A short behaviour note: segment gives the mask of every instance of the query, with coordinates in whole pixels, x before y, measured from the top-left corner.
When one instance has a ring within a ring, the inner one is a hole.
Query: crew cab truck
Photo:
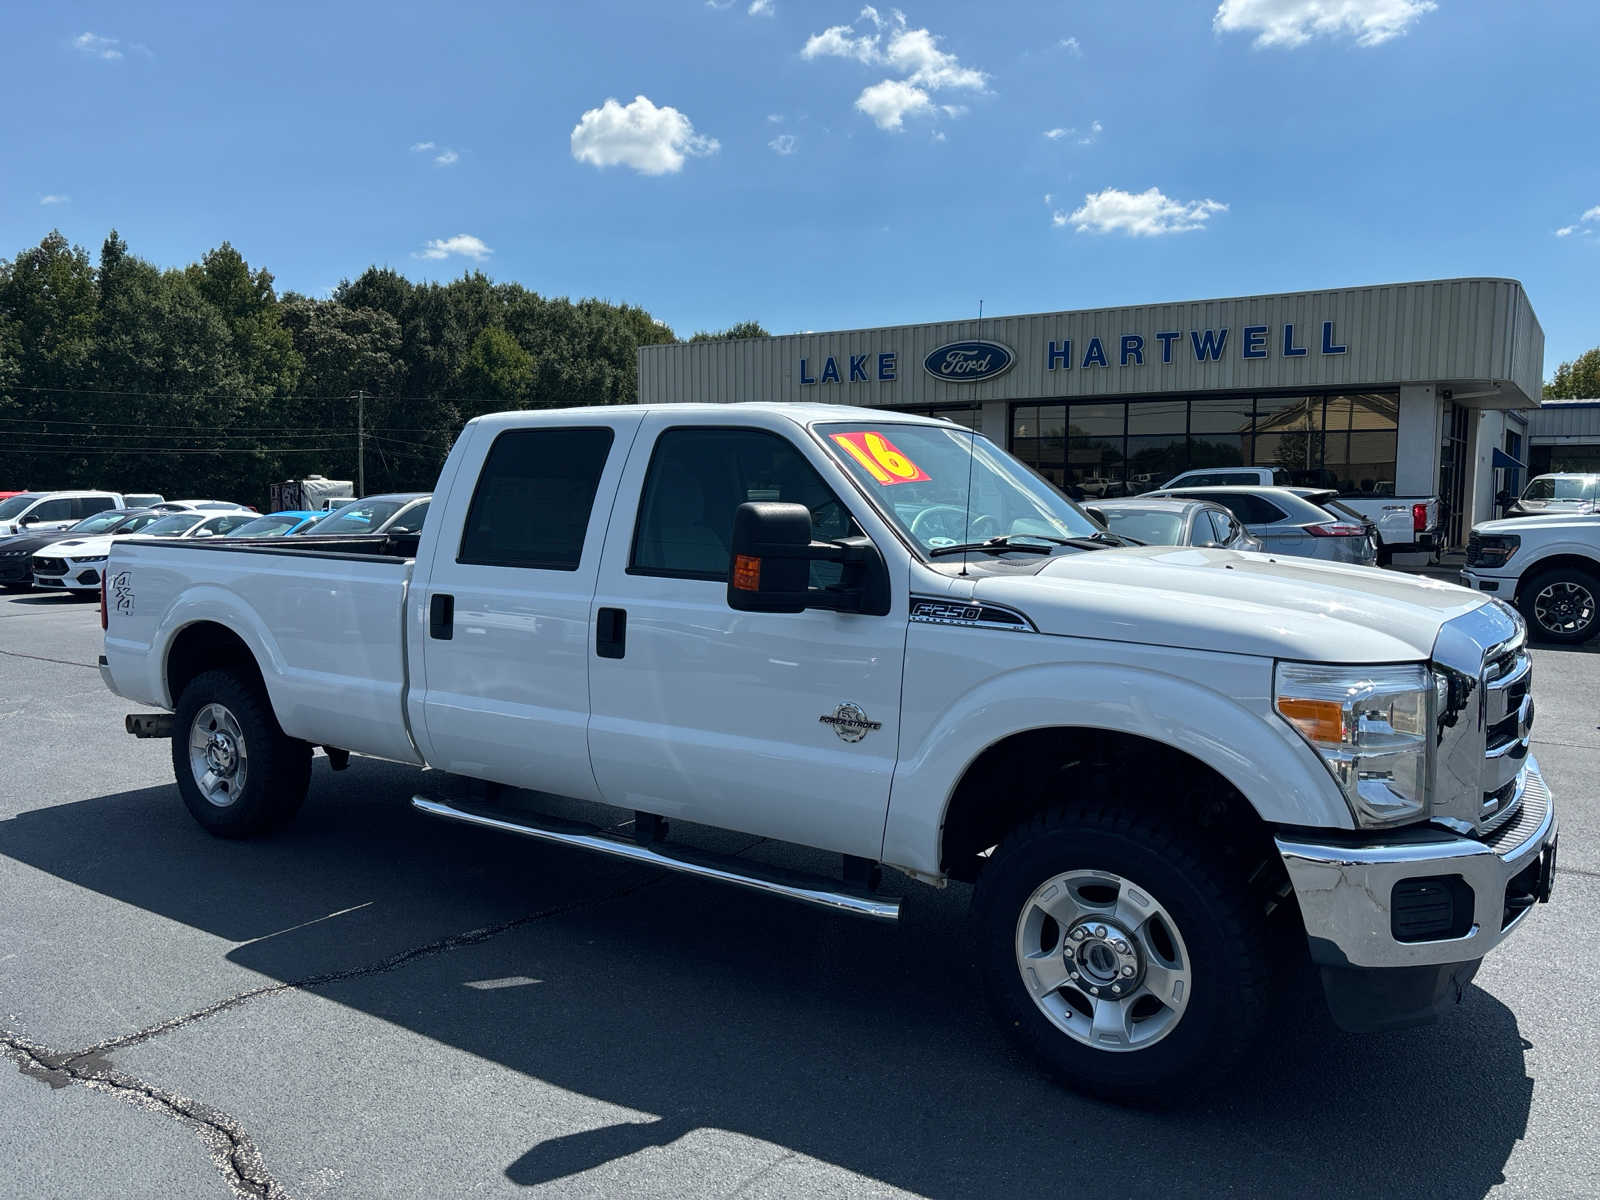
[[[986,987],[1003,1026],[1067,1082],[1104,1096],[1170,1096],[1217,1079],[1266,1022],[1281,973],[1315,962],[1334,1015],[1351,1029],[1426,1021],[1550,892],[1557,835],[1555,807],[1529,747],[1531,666],[1515,611],[1458,586],[1353,566],[1216,549],[1132,546],[1109,533],[1003,450],[951,422],[844,407],[744,404],[601,408],[497,415],[470,421],[448,457],[411,557],[274,544],[117,542],[109,565],[103,676],[119,696],[165,711],[129,714],[130,732],[170,738],[179,793],[196,820],[221,837],[264,833],[290,819],[306,793],[313,744],[340,767],[353,752],[609,806],[633,816],[632,836],[484,804],[415,797],[414,807],[444,819],[684,871],[878,921],[895,920],[902,900],[882,890],[883,867],[931,885],[970,880]],[[836,853],[838,875],[791,876],[683,844],[681,820]]]
[[[1536,637],[1568,645],[1586,642],[1600,632],[1600,515],[1524,516],[1476,524],[1469,537],[1465,567],[1461,577],[1464,585],[1518,606]]]
[[[1333,490],[1339,504],[1372,523],[1377,533],[1379,565],[1389,565],[1394,553],[1430,553],[1440,548],[1443,516],[1439,500],[1434,496],[1395,497],[1391,483],[1374,483],[1374,489],[1387,488],[1389,494],[1373,491],[1352,492],[1335,489],[1332,472],[1320,470],[1291,470],[1281,467],[1210,467],[1183,472],[1164,484],[1160,490],[1206,486],[1288,486],[1311,485],[1319,490]]]

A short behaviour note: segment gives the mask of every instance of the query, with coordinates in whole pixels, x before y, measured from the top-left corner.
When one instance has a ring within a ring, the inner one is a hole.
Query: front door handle
[[[621,659],[625,654],[626,630],[626,611],[620,608],[602,607],[597,610],[596,625],[596,652],[599,657]]]
[[[441,640],[451,640],[453,636],[453,614],[454,600],[453,595],[438,593],[431,596],[429,618],[429,633],[431,638]]]

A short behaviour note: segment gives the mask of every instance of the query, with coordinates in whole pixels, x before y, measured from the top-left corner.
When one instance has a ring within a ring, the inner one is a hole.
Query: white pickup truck
[[[1336,491],[1339,504],[1373,523],[1378,539],[1378,562],[1387,566],[1395,553],[1430,553],[1441,546],[1442,509],[1436,496],[1400,496],[1337,491],[1329,471],[1293,471],[1280,467],[1214,467],[1186,471],[1174,477],[1157,490],[1224,485],[1281,486],[1309,485]]]
[[[169,738],[180,795],[199,823],[220,836],[254,835],[288,821],[306,793],[314,744],[339,768],[353,752],[615,807],[632,833],[418,796],[415,807],[445,819],[654,864],[876,920],[895,920],[901,900],[881,890],[884,865],[922,883],[971,882],[983,973],[1002,1024],[1068,1083],[1106,1095],[1149,1097],[1216,1080],[1268,1019],[1283,976],[1315,963],[1334,1017],[1351,1029],[1428,1021],[1552,887],[1557,814],[1529,747],[1531,666],[1515,611],[1463,588],[1371,569],[1223,550],[1126,545],[985,438],[944,421],[843,407],[749,404],[618,407],[498,415],[470,421],[447,459],[421,537],[351,548],[118,541],[107,572],[103,677],[117,695],[166,712],[129,715],[130,733]],[[679,819],[836,853],[839,874],[788,875],[686,845]]]
[[[1554,642],[1568,644],[1584,643],[1600,633],[1600,516],[1574,514],[1563,516],[1530,516],[1479,523],[1470,534],[1462,580],[1465,585],[1518,606],[1536,636]]]

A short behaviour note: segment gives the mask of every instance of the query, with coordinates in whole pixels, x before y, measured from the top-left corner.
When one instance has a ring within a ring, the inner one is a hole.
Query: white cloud
[[[432,160],[438,165],[445,166],[451,165],[455,163],[459,160],[459,154],[455,150],[446,148]]]
[[[436,144],[432,141],[421,141],[413,144],[410,148],[412,152],[422,152],[432,150],[436,148]]]
[[[781,156],[793,155],[796,149],[796,139],[794,135],[782,134],[769,141],[768,146]]]
[[[1090,130],[1083,136],[1078,139],[1078,144],[1083,145],[1088,145],[1094,143],[1103,129],[1103,125],[1097,120],[1091,122]]]
[[[932,140],[936,142],[945,142],[947,137],[944,131],[935,129],[932,134]]]
[[[571,153],[576,160],[600,167],[624,165],[649,176],[681,171],[687,156],[701,157],[717,153],[721,144],[715,139],[696,133],[688,116],[670,106],[657,106],[641,94],[625,107],[613,98],[607,98],[601,107],[585,111],[571,133]]]
[[[119,48],[119,39],[98,35],[91,32],[85,32],[76,36],[71,43],[74,49],[91,57],[107,60],[117,60],[124,56]]]
[[[811,60],[820,57],[833,57],[854,58],[866,64],[873,64],[881,61],[877,34],[854,36],[852,26],[837,25],[810,36],[801,51],[801,58]]]
[[[1044,204],[1048,207],[1053,205],[1054,201],[1054,197],[1052,193],[1045,193],[1043,200]]]
[[[983,71],[960,64],[958,57],[940,47],[941,38],[926,28],[909,28],[905,13],[893,8],[887,20],[871,5],[864,7],[853,24],[832,26],[808,38],[800,53],[803,60],[831,57],[852,59],[869,66],[885,66],[897,76],[866,87],[858,96],[855,107],[872,118],[882,130],[901,131],[906,116],[941,112],[952,118],[966,114],[965,105],[934,105],[929,94],[946,88],[985,92],[990,77]]]
[[[724,10],[732,6],[733,0],[706,0],[706,6],[718,10]]]
[[[780,113],[771,113],[767,115],[767,121],[776,124],[782,124],[785,119],[784,115]]]
[[[1044,131],[1043,136],[1052,140],[1056,140],[1076,131],[1076,130],[1058,127]]]
[[[47,194],[40,196],[39,201],[40,205],[47,206],[62,205],[70,202],[70,196],[65,194]]]
[[[1559,228],[1554,231],[1554,235],[1559,238],[1569,237],[1576,233],[1585,237],[1594,236],[1597,231],[1595,226],[1600,223],[1600,204],[1585,211],[1571,224]]]
[[[1375,46],[1403,34],[1425,14],[1438,8],[1434,0],[1222,0],[1212,22],[1218,33],[1255,32],[1255,48],[1297,47],[1317,36],[1351,35],[1360,46]]]
[[[773,0],[751,0],[748,9],[748,15],[755,16],[773,16],[775,11]]]
[[[413,143],[410,148],[413,153],[424,153],[438,151],[433,157],[433,162],[439,166],[450,166],[459,161],[460,156],[458,152],[451,148],[438,145],[436,142],[430,140]]]
[[[880,129],[891,131],[901,131],[905,116],[932,112],[934,107],[927,93],[918,87],[901,80],[886,80],[865,88],[857,99],[855,107],[873,119]]]
[[[1154,236],[1202,229],[1213,214],[1227,211],[1228,205],[1210,199],[1188,202],[1175,201],[1152,187],[1141,193],[1132,193],[1113,188],[1086,195],[1084,204],[1070,213],[1055,211],[1052,216],[1053,226],[1072,225],[1077,232],[1122,233],[1134,236]]]
[[[1060,40],[1059,46],[1073,56],[1080,58],[1082,57],[1082,50],[1078,40],[1074,35]]]
[[[494,252],[480,238],[466,234],[458,234],[448,238],[429,240],[422,251],[416,252],[415,257],[430,260],[442,260],[452,255],[457,255],[481,262]]]

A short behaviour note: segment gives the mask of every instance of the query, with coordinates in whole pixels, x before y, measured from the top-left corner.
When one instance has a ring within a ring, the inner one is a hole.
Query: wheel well
[[[1521,600],[1523,584],[1551,570],[1562,569],[1575,570],[1592,579],[1600,579],[1600,561],[1578,554],[1559,554],[1535,561],[1520,573],[1515,599]]]
[[[187,626],[176,635],[168,652],[166,666],[166,683],[171,703],[176,706],[184,690],[195,677],[209,670],[228,669],[265,690],[260,669],[250,648],[238,634],[218,623],[203,620]]]
[[[1247,800],[1213,768],[1179,749],[1144,737],[1117,731],[1075,727],[1048,727],[1014,734],[987,748],[971,763],[955,789],[941,833],[941,866],[951,877],[969,881],[975,878],[985,855],[1006,833],[1036,812],[1062,800],[1115,796],[1144,810],[1168,813],[1203,835],[1215,829],[1223,843],[1247,853],[1252,862],[1273,861],[1269,831]]]

